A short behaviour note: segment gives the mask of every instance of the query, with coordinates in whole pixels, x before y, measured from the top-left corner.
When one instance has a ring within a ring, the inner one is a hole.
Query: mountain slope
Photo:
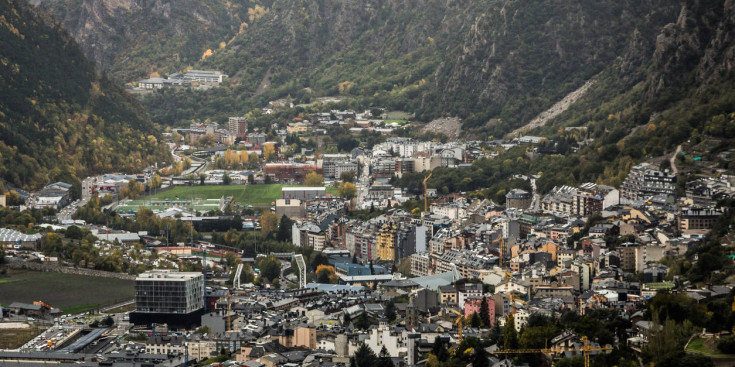
[[[209,111],[208,104],[227,97],[223,113],[235,113],[244,106],[257,107],[269,99],[290,95],[298,102],[308,102],[319,95],[342,95],[359,99],[362,104],[382,105],[414,112],[424,122],[440,116],[458,116],[464,119],[464,127],[501,135],[525,123],[603,70],[624,52],[630,38],[636,31],[651,36],[663,25],[675,19],[680,5],[658,0],[576,2],[565,0],[526,1],[514,0],[451,1],[433,0],[326,0],[316,1],[290,0],[274,2],[265,14],[253,21],[224,48],[202,62],[200,67],[220,69],[232,76],[231,89],[202,95],[197,107],[184,118],[209,118],[195,111]],[[182,120],[182,116],[171,116],[171,101],[187,98],[182,94],[172,93],[167,97],[156,97],[147,104],[158,121]],[[271,83],[263,95],[254,93],[269,70]]]
[[[579,2],[567,0],[524,1],[520,0],[317,0],[246,1],[156,0],[34,0],[52,13],[82,45],[86,53],[127,82],[151,74],[178,71],[189,66],[219,69],[232,76],[229,88],[205,93],[171,92],[144,102],[159,124],[211,118],[220,119],[261,106],[269,99],[291,96],[298,102],[308,102],[319,96],[340,95],[356,98],[361,105],[379,105],[415,112],[418,119],[425,121],[444,116],[462,117],[465,129],[476,133],[502,135],[522,125],[601,72],[623,54],[634,33],[650,38],[664,25],[675,20],[680,4],[664,0]],[[202,52],[212,48],[213,54],[202,61]]]
[[[679,144],[699,145],[713,155],[735,146],[735,45],[735,2],[721,0],[705,2],[691,0],[684,3],[677,18],[657,31],[655,39],[651,40],[639,34],[632,38],[626,52],[599,76],[599,80],[585,96],[545,127],[529,132],[561,139],[576,134],[580,131],[557,133],[569,127],[582,128],[593,142],[578,153],[547,165],[543,170],[547,173],[539,184],[545,189],[569,182],[570,172],[562,167],[572,167],[572,176],[579,180],[598,180],[614,184],[620,183],[632,164],[653,157],[673,152]],[[733,169],[735,165],[719,167]]]
[[[132,82],[156,73],[161,75],[174,72],[195,64],[200,60],[207,49],[217,49],[220,43],[232,37],[241,25],[240,13],[247,17],[247,1],[201,0],[30,0],[34,5],[38,5],[53,15],[78,42],[87,56],[96,62],[101,69],[110,72],[125,82]]]
[[[142,168],[145,164],[170,160],[167,148],[158,142],[158,134],[141,106],[120,87],[95,71],[94,64],[87,60],[74,40],[59,28],[47,25],[25,2],[18,0],[0,0],[0,62],[3,66],[0,70],[0,177],[15,185],[26,188],[34,188],[56,179],[72,180],[90,172],[117,170],[131,171]]]

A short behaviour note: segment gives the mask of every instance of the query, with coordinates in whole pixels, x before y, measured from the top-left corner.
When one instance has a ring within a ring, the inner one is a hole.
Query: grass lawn
[[[87,311],[98,307],[132,299],[134,295],[134,281],[49,272],[19,271],[11,271],[0,279],[9,281],[0,283],[0,304],[7,305],[13,302],[31,303],[35,301],[43,301],[54,307],[59,308],[66,313],[78,313]]]
[[[270,206],[272,202],[281,197],[281,188],[286,187],[301,186],[299,185],[267,184],[257,185],[228,185],[206,186],[195,186],[191,188],[187,186],[183,186],[175,187],[167,191],[145,198],[145,200],[137,200],[130,203],[124,207],[121,207],[117,210],[133,210],[151,199],[156,200],[174,199],[178,198],[185,199],[189,199],[192,195],[196,199],[218,199],[224,196],[233,196],[236,203],[255,206]],[[330,186],[326,190],[327,194],[337,195],[337,189]],[[198,210],[212,210],[204,207],[199,208],[195,206]],[[166,209],[162,207],[155,207],[155,209],[162,210]]]
[[[734,355],[723,354],[717,349],[714,340],[701,338],[696,337],[692,340],[687,347],[686,351],[689,352],[697,353],[716,358],[732,358]]]
[[[404,111],[391,111],[386,114],[386,119],[391,120],[406,120],[410,119],[411,115],[408,113]]]

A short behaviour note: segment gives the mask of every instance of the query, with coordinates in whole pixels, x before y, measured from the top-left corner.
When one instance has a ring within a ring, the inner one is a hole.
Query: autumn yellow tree
[[[234,151],[228,148],[225,152],[224,156],[225,160],[225,163],[227,167],[233,167],[240,163],[240,160],[239,153]]]
[[[133,200],[138,198],[144,192],[144,188],[142,184],[135,179],[131,179],[128,183],[127,187],[120,190],[120,195],[124,197],[126,196]]]
[[[201,60],[205,60],[205,59],[213,54],[213,51],[211,49],[207,49],[203,54]]]
[[[263,233],[267,235],[273,232],[277,229],[278,219],[276,214],[270,211],[265,211],[261,214],[260,221],[261,229]]]
[[[305,178],[305,183],[303,183],[307,186],[314,187],[319,187],[324,185],[324,179],[323,175],[319,174],[314,171],[312,171],[307,174]]]
[[[275,147],[273,143],[267,143],[265,144],[264,144],[262,153],[265,160],[265,161],[269,162],[274,160],[276,156],[275,151]]]
[[[248,161],[249,165],[254,166],[256,166],[260,164],[260,159],[256,152],[252,152],[250,153],[249,154]]]
[[[350,182],[341,182],[338,187],[338,195],[347,199],[351,199],[355,197],[357,192],[355,184]]]
[[[315,273],[317,278],[317,282],[321,283],[330,284],[328,283],[336,284],[338,280],[334,267],[329,265],[322,265],[317,266]]]
[[[156,173],[151,178],[150,182],[150,186],[153,188],[157,188],[161,187],[162,183],[162,180],[160,176]]]
[[[239,160],[240,164],[247,164],[249,159],[249,156],[247,151],[240,151],[239,154]]]

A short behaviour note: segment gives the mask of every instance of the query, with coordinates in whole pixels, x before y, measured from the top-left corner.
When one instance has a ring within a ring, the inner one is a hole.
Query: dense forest
[[[105,171],[135,171],[147,164],[171,160],[166,146],[159,142],[160,135],[139,103],[108,77],[97,72],[93,63],[87,60],[76,42],[58,26],[50,26],[39,17],[31,7],[21,0],[1,0],[0,5],[0,61],[3,65],[0,69],[0,177],[13,185],[25,188],[36,188],[57,179],[73,183],[87,173]]]

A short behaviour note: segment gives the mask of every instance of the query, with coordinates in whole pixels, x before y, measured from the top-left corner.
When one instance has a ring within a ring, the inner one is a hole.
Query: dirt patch
[[[270,87],[271,83],[271,68],[268,68],[268,70],[256,89],[254,95],[257,96],[263,93]]]
[[[456,117],[450,117],[444,118],[436,119],[427,124],[422,130],[423,133],[431,132],[434,133],[440,132],[446,135],[451,139],[455,139],[458,138],[462,130],[461,127],[462,123],[460,119]]]
[[[515,130],[511,134],[512,136],[516,136],[520,133],[534,129],[534,128],[542,126],[568,109],[570,105],[579,100],[596,81],[595,79],[590,79],[586,83],[576,90],[570,93],[560,101],[541,113],[529,122],[526,125]]]

